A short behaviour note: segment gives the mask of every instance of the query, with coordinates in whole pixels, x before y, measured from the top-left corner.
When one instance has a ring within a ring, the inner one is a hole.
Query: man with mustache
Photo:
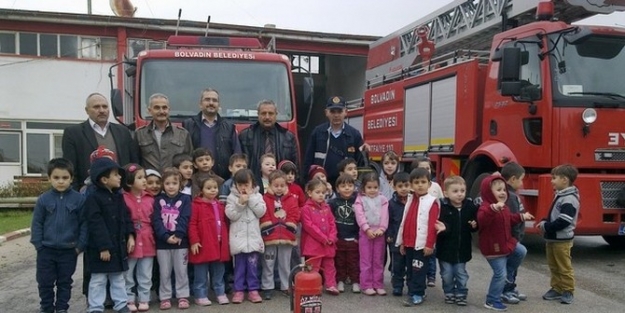
[[[75,176],[71,186],[78,191],[84,185],[85,179],[89,176],[88,171],[90,167],[90,162],[89,158],[90,154],[100,146],[103,146],[116,154],[119,165],[123,166],[129,163],[139,163],[139,157],[138,149],[132,138],[129,130],[124,126],[109,122],[110,107],[106,97],[99,93],[92,93],[87,97],[85,110],[88,116],[88,120],[82,123],[68,127],[64,131],[62,139],[62,144],[63,158],[70,160],[75,168]]]
[[[239,137],[243,151],[249,158],[249,167],[257,177],[257,181],[261,182],[260,157],[265,154],[272,153],[276,158],[276,165],[285,159],[293,162],[298,166],[297,144],[295,135],[290,131],[277,123],[278,111],[276,103],[271,100],[261,100],[258,104],[257,108],[258,116],[258,121],[242,131]],[[262,184],[259,184],[262,189]]]
[[[190,136],[187,130],[180,126],[173,125],[170,121],[170,104],[167,96],[160,93],[156,93],[149,97],[148,112],[152,117],[152,121],[147,125],[136,130],[135,136],[135,140],[140,149],[141,157],[141,165],[147,169],[153,169],[162,172],[163,168],[171,167],[173,156],[180,153],[191,154],[193,149]]]
[[[234,124],[219,115],[220,104],[219,99],[219,93],[214,88],[207,88],[201,92],[199,106],[201,110],[197,115],[184,121],[182,126],[189,132],[194,149],[202,147],[208,149],[214,157],[214,161],[213,172],[225,180],[229,179],[231,174],[228,168],[230,156],[235,153],[241,153],[241,147]]]

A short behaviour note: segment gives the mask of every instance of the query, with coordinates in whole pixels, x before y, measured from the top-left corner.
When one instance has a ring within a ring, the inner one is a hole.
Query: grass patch
[[[13,231],[21,229],[30,227],[32,219],[33,214],[32,210],[1,209],[0,209],[0,235]]]

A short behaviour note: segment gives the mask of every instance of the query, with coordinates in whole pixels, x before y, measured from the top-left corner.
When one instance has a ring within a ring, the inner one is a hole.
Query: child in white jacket
[[[242,303],[244,298],[244,291],[248,290],[248,300],[254,303],[263,302],[258,290],[261,288],[258,268],[260,257],[264,251],[264,245],[258,220],[265,214],[266,208],[263,197],[258,191],[259,189],[254,180],[254,173],[248,169],[241,169],[234,174],[233,178],[234,184],[227,199],[225,214],[231,220],[229,236],[230,251],[234,258],[234,288],[235,292],[232,299],[232,303]]]

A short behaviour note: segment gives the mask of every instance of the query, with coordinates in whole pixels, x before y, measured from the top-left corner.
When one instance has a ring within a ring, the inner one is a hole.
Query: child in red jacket
[[[274,268],[277,260],[281,289],[284,293],[288,293],[291,256],[293,248],[297,243],[296,232],[300,217],[300,211],[296,197],[289,192],[286,180],[286,174],[279,170],[272,172],[269,176],[269,188],[263,197],[266,204],[267,210],[260,220],[261,235],[265,244],[264,258],[262,260],[262,271],[261,286],[265,299],[270,300],[275,287],[274,276]]]
[[[226,221],[224,205],[218,201],[219,188],[217,180],[210,176],[200,182],[200,195],[193,200],[191,216],[189,224],[189,231],[190,249],[189,262],[194,264],[194,277],[193,288],[196,305],[207,306],[212,303],[208,298],[208,276],[209,270],[212,281],[212,286],[217,298],[218,303],[222,305],[229,303],[225,290],[224,274],[225,270],[225,262],[230,261],[228,228]]]
[[[532,220],[533,216],[528,213],[522,213],[512,214],[506,204],[508,194],[505,180],[498,174],[484,178],[481,184],[480,194],[483,201],[479,208],[477,216],[479,233],[479,248],[493,270],[493,274],[484,306],[495,311],[503,311],[508,308],[502,303],[501,298],[506,281],[514,282],[513,274],[521,264],[527,252],[526,248],[522,245],[512,236],[511,226],[528,220]]]
[[[290,193],[297,198],[299,209],[303,206],[306,201],[306,196],[303,190],[297,182],[296,183],[297,177],[297,167],[293,161],[287,160],[282,160],[278,165],[278,170],[280,170],[286,174],[286,180],[288,187],[289,193]]]
[[[325,197],[327,192],[326,182],[319,179],[313,179],[306,184],[306,189],[309,199],[301,210],[302,233],[301,238],[302,255],[308,259],[315,257],[315,259],[307,262],[311,264],[315,270],[323,269],[326,291],[333,295],[338,295],[339,291],[336,284],[336,270],[334,262],[334,258],[336,253],[336,244],[338,235],[334,217],[329,206],[325,201]]]

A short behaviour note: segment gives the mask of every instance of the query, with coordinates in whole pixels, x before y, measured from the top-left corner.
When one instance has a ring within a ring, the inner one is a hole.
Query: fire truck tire
[[[473,199],[475,199],[479,196],[480,190],[480,186],[485,177],[487,177],[491,175],[491,173],[483,173],[479,175],[478,175],[476,179],[474,181],[469,190],[469,197]]]
[[[602,236],[603,238],[610,246],[618,248],[625,248],[625,236],[619,236],[613,235],[615,236]]]

